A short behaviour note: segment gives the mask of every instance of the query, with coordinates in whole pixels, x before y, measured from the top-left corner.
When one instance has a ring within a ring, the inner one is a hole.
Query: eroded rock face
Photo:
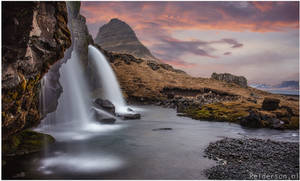
[[[227,82],[230,83],[234,83],[241,86],[242,87],[246,88],[247,86],[247,79],[245,77],[241,76],[237,76],[227,73],[220,74],[214,73],[211,75],[212,80],[213,79],[214,79]]]
[[[142,43],[137,38],[135,33],[128,24],[118,19],[111,19],[111,21],[101,27],[100,28],[98,33],[95,39],[95,43],[99,45],[104,49],[110,51],[121,53],[125,53],[130,54],[138,58],[142,58],[147,60],[151,60],[158,61]]]
[[[5,139],[9,136],[27,127],[31,127],[39,123],[40,118],[39,109],[39,103],[40,81],[43,76],[53,64],[64,56],[64,52],[71,44],[71,35],[67,25],[67,10],[65,2],[3,2],[3,42],[2,65],[2,124],[3,138]]]
[[[67,49],[65,53],[64,58],[55,63],[49,70],[46,77],[44,79],[45,84],[43,86],[43,93],[45,94],[43,97],[43,101],[42,106],[43,104],[42,112],[44,116],[49,113],[54,112],[56,109],[58,104],[58,100],[63,90],[62,86],[61,86],[59,81],[60,75],[59,70],[62,64],[66,62],[71,58],[71,54],[73,50],[76,50],[83,65],[87,68],[88,66],[88,45],[93,42],[93,40],[87,29],[85,18],[79,14],[80,8],[80,2],[67,2],[68,16],[68,26],[70,30],[72,41],[72,45]]]

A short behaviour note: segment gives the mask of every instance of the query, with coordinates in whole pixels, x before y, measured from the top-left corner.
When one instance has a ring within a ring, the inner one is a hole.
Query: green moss
[[[239,108],[239,104],[227,105],[220,103],[213,103],[215,104],[210,104],[197,108],[188,108],[185,112],[187,115],[195,119],[213,120],[218,121],[234,122],[238,122],[238,118],[243,117],[248,115],[248,111]]]
[[[17,155],[26,153],[30,153],[38,151],[42,149],[47,145],[52,143],[56,140],[51,136],[50,135],[37,132],[30,130],[25,130],[21,132],[15,135],[14,135],[8,140],[3,141],[3,145],[2,150],[4,155]]]

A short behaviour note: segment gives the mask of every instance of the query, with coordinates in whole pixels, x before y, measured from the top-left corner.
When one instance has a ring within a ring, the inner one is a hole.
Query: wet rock
[[[271,98],[265,98],[263,101],[262,105],[262,109],[267,110],[274,110],[278,109],[280,101],[279,99]]]
[[[108,100],[104,100],[100,98],[97,98],[94,102],[97,107],[99,107],[99,108],[104,110],[112,114],[115,114],[115,106]]]
[[[133,113],[117,113],[117,116],[124,120],[125,120],[140,119],[141,117],[142,116],[138,113],[131,112]]]
[[[165,131],[174,130],[171,128],[154,128],[156,129],[152,129],[152,131]]]
[[[177,116],[182,116],[180,117],[186,116],[188,116],[184,113],[177,113]]]
[[[258,128],[262,127],[261,117],[260,116],[258,112],[254,111],[250,111],[249,115],[248,116],[243,118],[240,122],[241,125],[247,127],[254,128]]]
[[[103,124],[114,124],[116,121],[116,119],[112,116],[109,115],[104,112],[100,111],[96,109],[92,109],[92,115],[94,118],[94,119]]]
[[[242,87],[246,88],[247,86],[247,79],[245,77],[241,76],[237,76],[227,73],[220,74],[214,73],[211,75],[212,80],[213,79],[214,79],[227,82],[230,83],[234,83],[241,86]]]
[[[45,148],[46,145],[51,144],[55,142],[55,139],[50,135],[33,131],[31,130],[24,130],[19,133],[14,135],[8,139],[2,142],[2,154],[5,156],[14,156],[23,155],[40,151]]]
[[[284,129],[284,122],[281,120],[274,118],[272,118],[268,120],[269,123],[271,128],[278,129]]]

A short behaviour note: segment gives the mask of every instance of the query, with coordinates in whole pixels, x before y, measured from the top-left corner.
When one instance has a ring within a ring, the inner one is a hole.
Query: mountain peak
[[[128,24],[121,20],[116,18],[113,18],[106,24],[99,28],[99,30],[97,35],[95,39],[95,43],[99,44],[103,49],[114,52],[131,54],[132,55],[138,58],[139,58],[158,61],[151,53],[138,39],[135,33],[131,27]]]

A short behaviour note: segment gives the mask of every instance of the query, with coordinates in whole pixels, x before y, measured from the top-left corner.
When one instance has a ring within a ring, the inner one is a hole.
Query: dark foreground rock
[[[278,109],[280,101],[279,99],[269,98],[265,98],[263,101],[262,105],[262,109],[267,110],[274,110]]]
[[[235,179],[239,180],[244,179],[294,179],[294,180],[299,179],[299,143],[285,142],[278,142],[269,140],[253,139],[236,139],[226,138],[211,144],[206,148],[205,153],[209,159],[213,159],[219,162],[218,165],[206,170],[205,173],[209,179]]]
[[[262,123],[261,118],[258,112],[256,111],[250,111],[249,115],[243,118],[240,122],[241,125],[247,127],[254,128],[258,128],[262,127]]]
[[[154,128],[156,129],[152,129],[152,131],[169,131],[174,129],[171,128]]]
[[[91,114],[91,116],[97,121],[103,124],[114,124],[116,120],[113,116],[111,116],[107,113],[106,113],[103,111],[93,108],[91,111],[92,116]]]
[[[7,157],[14,156],[23,155],[35,152],[37,152],[45,148],[46,146],[47,145],[55,142],[55,139],[51,136],[50,135],[37,132],[29,130],[26,130],[14,135],[8,139],[2,142],[2,152],[3,156]]]
[[[7,139],[14,134],[26,129],[38,125],[41,118],[39,111],[39,95],[41,87],[40,80],[52,65],[64,56],[64,52],[71,44],[71,35],[67,25],[67,10],[65,2],[7,2],[2,2],[2,20],[4,25],[2,30],[3,34],[2,45],[2,139]]]
[[[138,113],[132,112],[128,112],[130,113],[118,113],[117,116],[124,120],[136,119],[140,119],[141,117],[142,116]]]
[[[99,107],[99,108],[104,110],[112,114],[115,114],[115,106],[108,100],[104,100],[100,98],[97,98],[94,102],[97,107]]]

